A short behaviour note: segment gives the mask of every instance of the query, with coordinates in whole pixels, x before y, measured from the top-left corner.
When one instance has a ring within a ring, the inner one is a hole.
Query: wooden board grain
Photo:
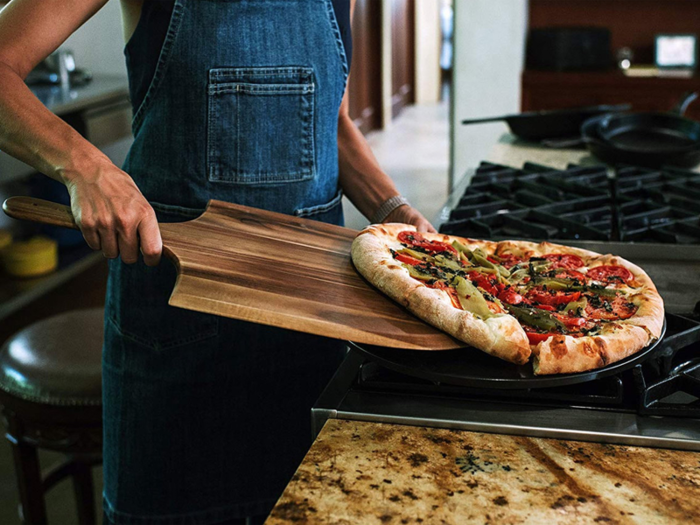
[[[203,215],[189,222],[161,224],[164,252],[178,267],[178,280],[170,300],[171,305],[197,311],[361,343],[420,350],[440,350],[457,348],[465,345],[428,325],[376,290],[357,273],[351,262],[350,248],[357,231],[314,221],[213,200]]]

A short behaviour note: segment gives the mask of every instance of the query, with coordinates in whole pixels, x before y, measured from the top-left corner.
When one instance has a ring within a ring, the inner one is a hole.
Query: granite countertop
[[[601,161],[591,155],[585,147],[556,149],[544,147],[538,144],[520,139],[509,133],[504,133],[490,151],[487,160],[494,163],[519,168],[526,162],[535,163],[565,170],[568,164],[579,164],[584,166],[601,165]]]
[[[568,524],[591,523],[622,524],[642,523],[647,524],[698,523],[700,519],[700,454],[693,452],[544,439],[333,419],[328,421],[271,514],[265,525],[306,524],[514,524],[527,523]]]

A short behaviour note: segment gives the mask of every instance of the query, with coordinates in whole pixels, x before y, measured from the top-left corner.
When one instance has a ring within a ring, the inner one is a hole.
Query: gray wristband
[[[386,200],[375,213],[370,220],[372,224],[377,224],[382,222],[396,209],[401,206],[406,205],[410,205],[407,199],[400,195],[397,195]]]

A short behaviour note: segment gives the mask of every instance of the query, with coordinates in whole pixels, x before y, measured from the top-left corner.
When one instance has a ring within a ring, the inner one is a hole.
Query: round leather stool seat
[[[103,308],[70,312],[40,321],[24,329],[9,339],[0,351],[0,388],[6,393],[24,400],[42,404],[70,406],[101,405],[101,351],[103,340]]]
[[[11,337],[0,349],[0,403],[6,426],[5,435],[11,446],[14,458],[22,523],[40,525],[48,523],[44,494],[64,479],[72,477],[77,505],[77,524],[88,525],[96,522],[96,509],[91,468],[102,462],[101,358],[103,341],[103,308],[69,312],[37,322]],[[43,475],[38,454],[38,449],[47,449],[65,454],[66,460]]]

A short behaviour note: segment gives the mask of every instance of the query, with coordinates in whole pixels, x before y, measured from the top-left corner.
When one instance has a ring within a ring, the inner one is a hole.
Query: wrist
[[[65,185],[73,184],[79,180],[88,181],[93,181],[99,177],[103,170],[103,167],[113,165],[110,159],[100,152],[96,153],[82,153],[74,155],[63,164],[55,168],[55,178]]]
[[[400,195],[396,195],[384,201],[370,219],[370,223],[376,224],[384,222],[394,211],[403,206],[411,206],[407,199]]]

